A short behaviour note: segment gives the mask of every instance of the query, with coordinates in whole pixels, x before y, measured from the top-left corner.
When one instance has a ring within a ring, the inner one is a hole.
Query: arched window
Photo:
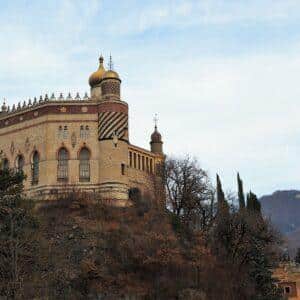
[[[58,138],[61,139],[63,138],[63,130],[62,126],[59,126],[58,133]]]
[[[69,155],[67,150],[65,149],[67,148],[61,148],[58,153],[58,170],[57,177],[58,181],[68,181],[68,165]]]
[[[84,139],[85,135],[85,132],[84,127],[82,124],[80,127],[80,138],[83,139]]]
[[[9,162],[7,158],[4,158],[2,162],[2,169],[4,170],[8,170],[9,168]]]
[[[89,138],[89,128],[88,124],[85,128],[86,139],[87,138]]]
[[[83,139],[87,139],[89,136],[89,127],[87,124],[86,126],[82,125],[80,127],[80,138]]]
[[[64,126],[63,133],[63,139],[67,139],[68,137],[68,126]]]
[[[90,153],[88,149],[86,148],[82,148],[79,154],[79,181],[82,182],[89,182],[90,180]]]
[[[34,151],[34,152],[32,156],[32,163],[31,167],[32,171],[32,185],[34,185],[38,184],[39,176],[39,159],[40,161],[39,155],[37,151]]]
[[[23,155],[22,156],[21,154],[17,156],[16,163],[16,167],[18,172],[24,171],[23,170],[25,164],[25,161]]]

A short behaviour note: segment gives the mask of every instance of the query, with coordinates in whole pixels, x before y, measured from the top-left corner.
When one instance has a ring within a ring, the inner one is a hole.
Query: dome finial
[[[92,88],[100,83],[102,79],[103,75],[104,74],[106,70],[105,70],[103,62],[104,62],[104,57],[103,59],[102,53],[99,58],[99,65],[98,70],[91,74],[91,76],[89,78],[89,83]]]
[[[103,80],[106,79],[116,79],[120,81],[121,82],[119,75],[114,69],[114,65],[113,63],[112,56],[110,53],[110,57],[109,62],[107,66],[108,69],[103,76]]]
[[[112,55],[110,54],[109,66],[109,70],[113,70],[113,66]]]
[[[154,122],[155,128],[154,126],[156,132],[157,130],[158,117],[157,113],[155,113],[153,121],[154,121]]]

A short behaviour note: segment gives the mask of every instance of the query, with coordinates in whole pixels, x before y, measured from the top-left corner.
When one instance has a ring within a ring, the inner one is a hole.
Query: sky
[[[150,136],[153,130],[153,118],[157,112],[159,120],[158,126],[163,138],[166,155],[181,157],[189,155],[198,159],[201,166],[207,170],[213,181],[216,173],[220,174],[225,191],[236,191],[236,172],[239,171],[246,189],[261,195],[272,193],[276,190],[300,189],[300,37],[300,0],[224,0],[172,1],[154,0],[148,1],[112,0],[6,1],[0,0],[0,98],[6,98],[9,105],[47,93],[89,92],[88,77],[98,66],[98,57],[102,53],[107,61],[112,54],[115,69],[122,79],[122,99],[128,103],[130,108],[130,143],[149,148]]]

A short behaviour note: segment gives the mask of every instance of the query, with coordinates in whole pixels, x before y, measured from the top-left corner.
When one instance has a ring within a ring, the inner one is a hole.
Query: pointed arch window
[[[85,138],[85,132],[84,127],[82,124],[80,127],[80,138],[83,139]]]
[[[68,152],[66,148],[61,148],[58,153],[58,164],[57,177],[58,181],[68,181],[68,166],[69,156]]]
[[[81,139],[85,139],[89,138],[89,127],[87,124],[86,126],[82,125],[80,127],[80,137]]]
[[[2,170],[8,170],[9,168],[9,161],[6,157],[5,159],[4,157],[2,165]]]
[[[20,155],[17,156],[16,163],[16,167],[18,172],[24,171],[23,170],[25,163],[24,156],[20,154]]]
[[[35,150],[32,156],[32,162],[31,166],[32,174],[32,185],[37,185],[39,180],[39,161],[40,163],[39,153],[36,151]]]
[[[82,182],[89,182],[90,180],[90,151],[86,148],[82,148],[79,154],[79,181]]]
[[[67,139],[68,137],[68,126],[64,126],[63,133],[63,139]]]
[[[59,126],[58,133],[58,138],[61,139],[63,138],[63,127],[61,126]]]

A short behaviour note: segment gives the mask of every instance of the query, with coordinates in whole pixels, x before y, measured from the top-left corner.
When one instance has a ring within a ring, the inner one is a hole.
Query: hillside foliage
[[[90,195],[75,192],[55,201],[36,203],[22,197],[24,175],[8,170],[0,170],[0,280],[0,297],[16,299],[167,299],[280,300],[281,295],[271,274],[272,268],[278,260],[277,250],[278,238],[266,220],[262,217],[256,196],[252,193],[247,194],[247,206],[244,199],[241,179],[238,177],[239,202],[245,204],[240,207],[229,204],[222,187],[221,180],[218,175],[216,190],[205,171],[201,169],[196,161],[189,158],[167,160],[161,174],[166,188],[166,195],[159,195],[158,199],[143,198],[138,192],[132,199],[132,206],[125,208],[109,206],[103,201]]]

